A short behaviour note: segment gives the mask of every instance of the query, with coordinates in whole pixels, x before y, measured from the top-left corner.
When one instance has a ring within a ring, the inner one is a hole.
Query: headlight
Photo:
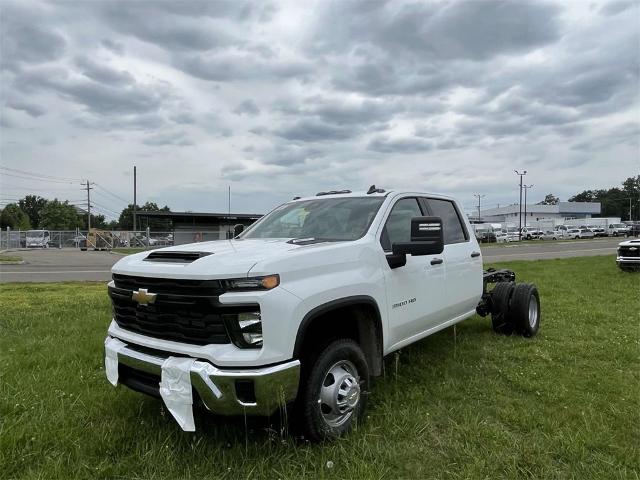
[[[231,339],[235,345],[241,348],[262,348],[263,341],[261,315],[259,311],[251,311],[232,314],[224,314],[223,317],[229,331]]]
[[[280,282],[279,275],[271,275],[259,277],[245,278],[226,280],[226,286],[228,290],[242,291],[265,290],[269,290],[278,286]]]

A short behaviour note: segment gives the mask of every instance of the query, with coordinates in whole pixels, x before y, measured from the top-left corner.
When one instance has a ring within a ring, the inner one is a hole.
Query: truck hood
[[[630,246],[630,247],[634,246],[640,248],[640,239],[631,239],[633,240],[629,240],[621,242],[618,245],[619,247],[624,246]]]
[[[305,245],[298,245],[287,243],[290,239],[241,239],[239,240],[222,240],[189,244],[153,250],[127,256],[116,263],[112,269],[112,273],[153,277],[174,278],[212,279],[241,277],[246,276],[253,266],[264,260],[273,260],[305,249],[312,250],[334,248],[338,242],[328,242]],[[189,263],[179,263],[144,260],[152,252],[202,252],[210,254]]]

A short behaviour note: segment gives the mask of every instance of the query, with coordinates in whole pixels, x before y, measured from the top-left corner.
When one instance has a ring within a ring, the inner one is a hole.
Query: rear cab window
[[[429,198],[424,198],[423,200],[428,207],[429,214],[442,219],[444,239],[444,244],[453,244],[465,242],[469,240],[469,235],[463,221],[457,208],[453,201],[441,199]]]

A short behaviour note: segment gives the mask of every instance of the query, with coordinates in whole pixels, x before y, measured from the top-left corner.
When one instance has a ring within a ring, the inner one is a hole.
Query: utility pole
[[[93,188],[89,186],[94,184],[89,182],[89,180],[86,180],[85,187],[86,185],[87,197],[87,231],[89,232],[91,228],[91,209],[90,192]]]
[[[632,197],[628,197],[629,203],[629,221],[632,221]]]
[[[134,195],[133,196],[134,201],[133,204],[133,231],[135,232],[137,228],[136,214],[137,204],[137,173],[136,166],[134,166],[134,187],[133,191]]]
[[[228,218],[227,223],[228,221],[228,227],[227,238],[233,238],[232,229],[231,224],[230,226],[231,206],[231,189],[229,184],[228,189]]]
[[[533,187],[533,184],[528,186],[527,185],[523,185],[524,193],[524,219],[525,217],[524,224],[525,229],[527,226],[527,191],[528,189]]]
[[[475,194],[474,195],[478,200],[478,222],[480,222],[481,214],[481,198],[483,198],[487,195]]]
[[[520,185],[519,183],[520,189],[519,210],[519,240],[523,239],[522,238],[522,198],[523,180],[523,176],[526,175],[527,171],[525,169],[522,174],[516,170],[514,170],[516,174],[520,176]]]

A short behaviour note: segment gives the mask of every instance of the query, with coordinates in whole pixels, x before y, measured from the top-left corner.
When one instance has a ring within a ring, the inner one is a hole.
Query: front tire
[[[313,441],[331,440],[348,433],[361,418],[365,409],[369,388],[369,369],[364,355],[359,345],[351,339],[340,339],[329,344],[312,362],[298,398],[298,410],[301,416],[299,420],[306,437]]]

